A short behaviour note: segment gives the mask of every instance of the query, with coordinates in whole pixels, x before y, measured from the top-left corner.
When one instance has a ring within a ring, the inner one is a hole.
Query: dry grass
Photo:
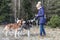
[[[34,27],[30,30],[31,34],[31,36],[29,37],[27,37],[27,31],[26,30],[24,31],[25,35],[20,36],[16,39],[16,38],[13,37],[15,36],[9,36],[11,35],[6,36],[2,33],[1,33],[4,27],[2,25],[0,28],[0,40],[56,40],[60,40],[60,29],[58,28],[52,29],[54,28],[45,28],[46,32],[47,35],[43,37],[42,38],[39,34],[39,28],[38,27]]]

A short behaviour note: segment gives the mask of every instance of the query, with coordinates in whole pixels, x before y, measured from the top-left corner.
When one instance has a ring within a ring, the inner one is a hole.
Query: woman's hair
[[[41,5],[41,1],[37,1],[39,2],[37,3]]]
[[[37,1],[39,2],[36,4],[36,6],[37,8],[40,4],[41,6],[41,1]]]

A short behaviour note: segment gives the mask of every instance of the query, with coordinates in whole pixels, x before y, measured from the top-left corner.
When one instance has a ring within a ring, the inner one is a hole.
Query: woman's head
[[[36,3],[36,8],[39,9],[41,8],[41,1],[38,1],[37,5]]]

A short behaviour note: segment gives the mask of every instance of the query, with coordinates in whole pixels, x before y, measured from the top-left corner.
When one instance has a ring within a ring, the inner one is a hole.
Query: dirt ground
[[[0,40],[60,40],[60,29],[58,28],[56,28],[52,29],[54,28],[50,28],[46,27],[45,29],[46,33],[46,36],[42,36],[42,38],[39,34],[39,27],[34,26],[30,31],[30,35],[31,34],[29,38],[27,35],[27,31],[26,30],[22,33],[26,33],[25,34],[20,36],[17,38],[14,37],[14,35],[11,35],[5,36],[3,32],[2,34],[2,31],[4,27],[4,25],[0,25]]]

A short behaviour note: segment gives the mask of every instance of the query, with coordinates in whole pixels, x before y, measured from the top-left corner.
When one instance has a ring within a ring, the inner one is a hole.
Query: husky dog
[[[33,20],[28,20],[24,21],[24,25],[23,23],[21,27],[22,27],[22,31],[24,29],[28,31],[28,38],[30,35],[30,30],[32,27]]]

